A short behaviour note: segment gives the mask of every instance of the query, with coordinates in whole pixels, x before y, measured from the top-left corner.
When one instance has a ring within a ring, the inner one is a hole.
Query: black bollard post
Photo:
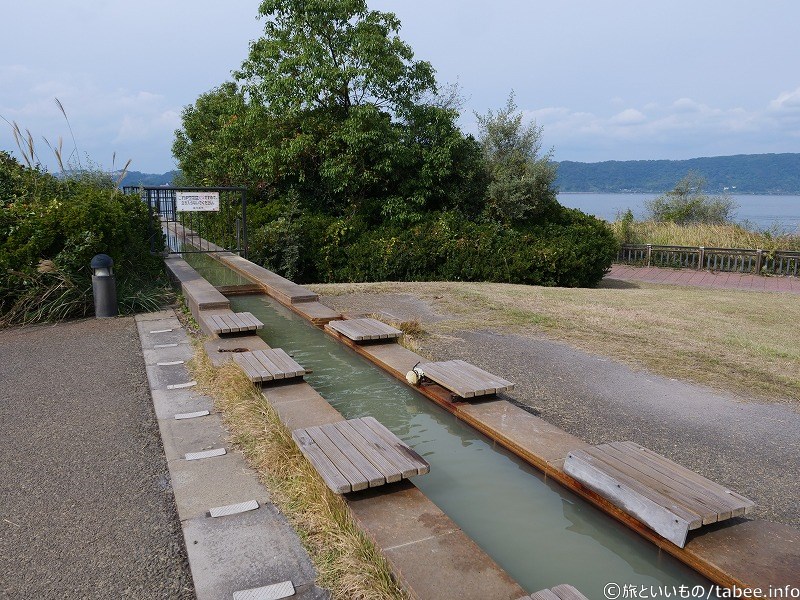
[[[98,254],[92,258],[90,265],[93,271],[92,282],[95,313],[96,318],[105,318],[117,316],[118,312],[115,277],[113,273],[113,259],[105,254]]]

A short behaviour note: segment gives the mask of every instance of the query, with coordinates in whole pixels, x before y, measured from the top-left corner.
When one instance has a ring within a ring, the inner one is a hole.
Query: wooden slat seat
[[[292,358],[282,349],[270,349],[233,353],[233,359],[244,371],[253,383],[262,383],[305,376],[305,369]]]
[[[402,335],[402,331],[382,322],[372,318],[359,318],[357,319],[335,320],[328,323],[328,327],[340,333],[346,337],[356,342],[376,340],[392,340],[396,339]]]
[[[366,417],[294,430],[291,436],[299,448],[334,493],[341,494],[379,486],[429,472],[429,464],[373,417]]]
[[[462,360],[452,360],[450,361],[424,363],[418,366],[427,378],[450,390],[462,398],[469,398],[493,394],[513,390],[514,384]]]
[[[600,445],[570,452],[563,466],[565,472],[634,517],[677,546],[684,547],[689,531],[704,525],[751,513],[755,506],[754,502],[634,442],[626,441]]]
[[[235,313],[232,311],[222,311],[209,314],[205,314],[201,313],[200,317],[204,322],[206,329],[217,335],[233,334],[251,332],[262,329],[264,325],[262,322],[249,312],[243,312]]]
[[[523,597],[517,600],[588,600],[584,595],[573,586],[566,584],[561,584],[549,589],[541,590],[529,596]]]

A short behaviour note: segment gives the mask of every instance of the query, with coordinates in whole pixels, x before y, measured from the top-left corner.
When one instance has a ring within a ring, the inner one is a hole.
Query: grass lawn
[[[423,328],[434,336],[457,330],[491,329],[533,335],[545,334],[585,350],[614,358],[668,377],[689,380],[738,394],[745,397],[800,403],[800,299],[796,295],[682,287],[640,283],[627,285],[615,282],[596,289],[549,288],[507,284],[446,282],[384,282],[372,284],[324,284],[309,286],[321,295],[341,295],[351,293],[392,293],[409,294],[426,301],[445,318],[441,321],[422,323]]]

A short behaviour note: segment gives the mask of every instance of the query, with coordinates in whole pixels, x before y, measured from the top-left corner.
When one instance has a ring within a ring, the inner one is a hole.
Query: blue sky
[[[544,147],[553,148],[555,159],[586,161],[673,158],[771,152],[800,152],[800,35],[800,3],[793,0],[710,0],[586,1],[368,0],[371,8],[395,12],[404,24],[401,34],[420,58],[432,62],[441,83],[457,82],[466,101],[461,121],[464,130],[475,132],[474,114],[501,107],[512,88],[521,111],[544,128]],[[263,30],[256,16],[259,2],[193,0],[118,2],[94,0],[30,0],[3,7],[4,31],[0,41],[0,115],[34,134],[42,162],[54,166],[42,136],[54,144],[62,136],[67,155],[75,147],[54,98],[65,104],[81,155],[109,168],[115,151],[118,165],[132,158],[131,169],[159,173],[175,167],[169,148],[183,108],[199,95],[226,80],[247,54],[248,43]],[[9,126],[0,121],[0,149],[17,151]]]

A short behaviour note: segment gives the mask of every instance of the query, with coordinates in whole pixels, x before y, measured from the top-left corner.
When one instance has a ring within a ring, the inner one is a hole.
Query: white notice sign
[[[176,211],[220,211],[220,205],[219,192],[198,192],[176,191]]]

